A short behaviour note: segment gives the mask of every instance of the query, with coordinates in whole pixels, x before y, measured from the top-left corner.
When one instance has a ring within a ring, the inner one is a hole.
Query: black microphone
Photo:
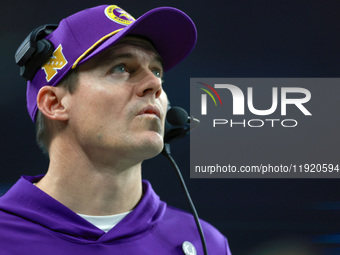
[[[188,123],[188,118],[189,118],[188,114],[183,108],[177,107],[171,107],[167,112],[166,118],[169,123],[174,126],[182,126]]]
[[[183,108],[177,107],[173,107],[168,110],[166,118],[165,129],[164,141],[165,143],[169,143],[182,138],[187,135],[188,135],[188,133],[199,125],[200,121],[192,116],[188,116],[188,114]]]
[[[171,125],[176,126],[182,126],[188,123],[191,124],[198,124],[200,121],[194,117],[188,116],[188,114],[183,108],[177,107],[173,107],[168,110],[166,119]],[[196,127],[198,125],[194,126]],[[190,128],[193,129],[193,128],[194,127]]]

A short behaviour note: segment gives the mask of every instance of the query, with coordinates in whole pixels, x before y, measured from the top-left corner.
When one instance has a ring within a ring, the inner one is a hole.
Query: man
[[[40,145],[48,152],[50,163],[46,176],[22,177],[0,200],[0,254],[50,254],[83,254],[203,254],[201,241],[192,215],[168,206],[159,199],[148,182],[141,179],[141,165],[143,160],[154,157],[162,151],[165,119],[168,101],[162,86],[162,74],[178,63],[190,53],[196,41],[196,29],[190,18],[180,11],[172,8],[159,8],[149,11],[137,20],[116,5],[91,8],[77,13],[63,20],[53,32],[44,27],[36,30],[20,48],[16,56],[18,64],[23,66],[22,75],[28,79],[27,96],[28,111],[33,121],[37,121],[37,137]],[[210,254],[230,254],[226,238],[206,222],[201,221]],[[33,54],[26,46],[36,44],[37,52]],[[48,55],[51,45],[54,51],[43,61],[43,55]],[[38,38],[46,34],[45,39]]]

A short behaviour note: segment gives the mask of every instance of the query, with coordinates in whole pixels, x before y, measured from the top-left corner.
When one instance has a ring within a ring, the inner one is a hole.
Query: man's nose
[[[137,89],[137,95],[141,97],[148,95],[155,95],[155,98],[157,98],[161,95],[162,91],[162,79],[158,77],[154,74],[152,70],[146,70],[141,74],[141,78],[138,82]]]

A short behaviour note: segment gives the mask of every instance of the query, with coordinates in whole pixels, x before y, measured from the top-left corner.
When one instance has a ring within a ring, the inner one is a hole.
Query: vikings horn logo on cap
[[[136,20],[129,14],[125,11],[119,7],[115,5],[110,5],[112,6],[108,6],[105,10],[105,13],[108,18],[117,23],[123,25],[129,25]]]

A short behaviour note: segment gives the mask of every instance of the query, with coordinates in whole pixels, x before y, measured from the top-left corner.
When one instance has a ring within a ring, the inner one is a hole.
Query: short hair
[[[36,141],[39,147],[43,152],[44,154],[48,155],[48,149],[50,144],[51,134],[46,123],[46,117],[38,110],[36,118]],[[69,71],[62,80],[58,83],[57,87],[62,87],[72,94],[76,90],[78,83],[78,77],[77,68]]]

